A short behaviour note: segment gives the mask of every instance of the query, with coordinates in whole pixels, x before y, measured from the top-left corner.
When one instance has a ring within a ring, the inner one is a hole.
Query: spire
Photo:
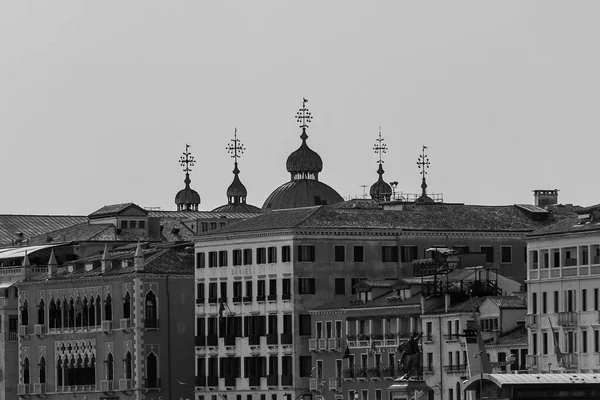
[[[379,165],[377,172],[379,176],[378,181],[371,186],[370,191],[371,199],[379,201],[389,201],[391,197],[392,193],[392,189],[390,185],[383,179],[384,170],[382,166],[384,162],[381,155],[387,153],[387,145],[383,143],[384,139],[382,138],[381,131],[381,127],[379,127],[379,134],[373,149],[378,156],[379,160],[377,161]]]
[[[106,244],[105,243],[104,250],[101,261],[101,271],[102,273],[106,272],[108,264],[109,258],[108,245]]]
[[[427,147],[423,145],[422,148],[422,153],[419,157],[417,163],[418,168],[421,170],[420,173],[422,176],[422,185],[421,183],[422,192],[421,196],[415,201],[418,203],[432,203],[434,202],[431,198],[427,196],[426,190],[427,186],[426,179],[427,169],[429,168],[430,164],[428,157],[425,153],[425,149],[427,149]]]
[[[23,267],[27,267],[31,266],[30,261],[27,254],[27,251],[25,251],[24,260],[23,258],[22,265]]]
[[[299,149],[298,149],[289,156],[286,162],[286,167],[291,176],[291,180],[309,179],[318,181],[318,173],[322,171],[323,165],[321,157],[307,146],[306,140],[308,136],[306,132],[308,125],[312,120],[312,115],[306,106],[307,99],[303,97],[303,107],[296,113],[296,118],[302,131],[301,137],[302,143]]]
[[[246,203],[247,191],[245,187],[241,182],[238,176],[240,172],[237,161],[246,149],[237,137],[237,128],[234,128],[234,137],[226,147],[226,149],[234,160],[234,170],[232,171],[234,175],[234,180],[227,190],[228,203],[232,204]]]
[[[54,253],[54,249],[52,249],[51,252],[48,262],[48,278],[52,277],[56,274],[57,270],[58,262],[57,264],[56,258]]]
[[[134,256],[134,271],[142,271],[144,268],[144,258],[143,253],[141,247],[140,241],[138,241],[138,242]]]
[[[198,193],[190,187],[191,180],[188,174],[192,171],[191,167],[195,165],[195,160],[189,151],[190,145],[186,144],[185,151],[180,158],[180,165],[182,166],[185,173],[185,188],[179,191],[175,197],[175,201],[178,211],[187,210],[192,210],[197,211],[200,203],[200,197]]]
[[[306,133],[306,129],[308,128],[308,124],[312,121],[312,116],[310,112],[306,107],[306,103],[309,101],[305,98],[303,98],[303,106],[297,113],[296,118],[298,123],[300,123],[299,127],[302,128],[302,132],[301,136],[300,136],[304,143],[308,137]]]

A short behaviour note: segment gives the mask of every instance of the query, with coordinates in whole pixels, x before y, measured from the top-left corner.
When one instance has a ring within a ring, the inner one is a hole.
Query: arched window
[[[112,302],[110,294],[108,294],[106,299],[105,302],[105,320],[110,321],[112,321]]]
[[[76,369],[75,378],[76,385],[84,385],[85,379],[85,373],[83,360],[80,354],[77,359]]]
[[[49,329],[53,329],[57,327],[56,324],[56,305],[53,298],[51,298],[49,308]]]
[[[25,300],[21,309],[21,325],[26,326],[28,325],[28,304],[27,300]]]
[[[95,298],[91,297],[89,307],[89,325],[92,326],[96,326],[96,321],[95,308],[94,299]]]
[[[105,362],[106,362],[107,365],[106,370],[107,376],[107,380],[112,381],[114,378],[114,362],[112,353],[109,353]]]
[[[57,328],[61,328],[62,324],[61,311],[62,311],[61,307],[61,303],[60,299],[57,299],[56,305],[55,318],[55,327]]]
[[[123,300],[123,318],[127,319],[131,318],[131,298],[129,292],[126,292],[126,294]]]
[[[149,291],[146,296],[145,303],[145,327],[150,328],[154,328],[158,327],[157,318],[156,296],[153,291]]]
[[[60,357],[57,362],[57,366],[56,385],[58,387],[62,387],[63,385],[63,365],[62,360]]]
[[[75,313],[75,327],[82,327],[83,318],[83,305],[80,297],[78,295],[75,305],[74,309]]]
[[[124,360],[125,379],[132,379],[132,357],[130,352],[128,351]]]
[[[45,307],[44,300],[42,299],[40,299],[40,301],[38,305],[38,324],[43,325],[45,324]]]
[[[84,297],[83,304],[83,319],[82,326],[85,327],[89,327],[89,310],[87,297]]]
[[[101,299],[99,295],[96,298],[95,306],[96,308],[96,326],[101,326]]]
[[[460,382],[457,382],[456,385],[456,398],[457,400],[461,400],[461,386]]]
[[[69,326],[70,328],[74,328],[75,326],[75,313],[74,300],[72,297],[69,302],[68,314],[69,322]]]
[[[68,302],[66,298],[64,298],[63,301],[63,326],[64,328],[68,328],[69,326],[69,315]],[[65,362],[65,369],[66,367],[66,360]]]
[[[95,377],[95,355],[92,354],[92,355],[89,366],[89,380],[88,384],[90,385],[94,385],[96,384]]]
[[[69,380],[69,386],[72,385],[77,385],[76,374],[77,369],[76,368],[76,361],[73,355],[71,358],[68,372]]]
[[[146,363],[146,388],[158,388],[158,361],[156,356],[154,352],[152,352],[147,356]]]
[[[39,383],[46,383],[46,365],[45,358],[42,356],[39,363]]]
[[[23,362],[23,383],[25,384],[29,384],[30,382],[30,368],[28,356],[27,358],[26,356]]]

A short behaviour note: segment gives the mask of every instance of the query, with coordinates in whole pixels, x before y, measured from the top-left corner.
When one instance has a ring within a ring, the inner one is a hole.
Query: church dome
[[[262,211],[265,212],[279,209],[283,209],[305,207],[321,205],[335,204],[343,201],[343,198],[332,188],[326,184],[317,180],[305,179],[298,179],[285,183],[273,191],[263,204]]]
[[[370,195],[373,200],[382,201],[389,201],[391,197],[392,193],[392,188],[388,183],[383,180],[383,175],[384,171],[380,162],[378,171],[379,177],[378,181],[373,184],[370,189]]]
[[[178,211],[189,210],[197,211],[200,203],[200,195],[194,190],[190,186],[191,181],[190,176],[191,168],[194,164],[195,161],[189,150],[190,145],[186,144],[186,150],[180,160],[180,164],[184,167],[185,177],[184,184],[185,182],[185,187],[176,194],[175,201]]]
[[[240,171],[239,170],[236,162],[234,170],[234,178],[232,184],[228,188],[226,193],[228,198],[236,197],[240,197],[247,198],[247,189],[240,180],[238,175]]]
[[[178,192],[175,197],[175,202],[178,206],[185,206],[182,208],[186,209],[185,205],[192,204],[200,204],[201,200],[200,199],[200,195],[196,191],[192,189],[188,186]]]
[[[253,205],[248,204],[244,203],[229,203],[231,204],[226,204],[216,208],[212,212],[229,213],[261,213],[262,211],[261,209]]]
[[[302,135],[302,144],[297,150],[290,154],[286,162],[287,171],[294,176],[298,174],[302,175],[307,174],[311,174],[316,177],[323,168],[323,163],[321,158],[318,153],[309,148],[306,142],[307,136],[304,131]]]

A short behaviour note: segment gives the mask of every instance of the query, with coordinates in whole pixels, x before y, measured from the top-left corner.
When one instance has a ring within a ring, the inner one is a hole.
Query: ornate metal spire
[[[235,167],[234,172],[236,174],[240,173],[237,167],[237,161],[241,156],[246,149],[241,142],[237,137],[237,128],[234,128],[234,138],[230,140],[231,144],[230,142],[226,147],[226,149],[231,156],[234,160]]]
[[[377,140],[376,138],[376,142],[373,149],[375,153],[378,153],[379,159],[378,163],[381,164],[385,162],[382,159],[382,154],[385,154],[387,151],[387,145],[383,142],[384,140],[381,135],[381,127],[379,127],[379,135]]]
[[[189,151],[190,145],[186,144],[186,148],[184,153],[183,154],[180,158],[180,165],[185,168],[183,168],[183,170],[186,174],[186,178],[184,182],[186,183],[186,186],[190,186],[189,185],[191,181],[189,178],[189,174],[192,170],[190,167],[195,165],[195,161],[194,158]]]
[[[308,124],[312,121],[312,116],[310,112],[306,107],[306,103],[309,101],[305,98],[303,98],[303,106],[297,113],[296,118],[298,123],[300,123],[299,127],[301,127],[303,132],[301,136],[301,137],[304,141],[308,136],[306,134],[306,128],[308,128]]]
[[[427,197],[426,192],[427,185],[426,182],[426,178],[427,170],[430,166],[430,163],[428,157],[425,153],[425,149],[427,149],[427,148],[424,144],[422,147],[422,153],[419,157],[417,163],[419,169],[421,170],[420,173],[422,176],[422,182],[421,186],[422,190],[422,196],[423,198]]]

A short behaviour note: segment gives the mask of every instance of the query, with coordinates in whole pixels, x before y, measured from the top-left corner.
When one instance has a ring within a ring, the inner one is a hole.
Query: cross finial
[[[237,128],[234,128],[234,137],[226,147],[226,151],[227,150],[229,154],[232,154],[231,157],[234,158],[235,163],[237,163],[237,160],[246,149],[245,148],[241,142],[237,137]]]
[[[300,123],[299,127],[304,129],[302,130],[305,130],[308,126],[308,125],[312,120],[312,116],[308,109],[306,107],[306,103],[309,101],[305,98],[303,98],[303,105],[301,109],[297,112],[296,118],[298,123]]]
[[[190,145],[186,144],[186,149],[182,156],[180,158],[180,165],[185,168],[182,170],[187,173],[188,175],[191,170],[190,166],[194,166],[195,162],[194,158],[189,151]]]
[[[419,156],[417,163],[419,169],[421,169],[420,174],[421,174],[423,179],[425,179],[425,176],[427,173],[426,169],[428,169],[430,165],[430,163],[428,157],[425,153],[425,149],[427,149],[427,147],[423,145],[422,148],[422,155]]]
[[[378,163],[381,164],[385,162],[382,159],[382,154],[385,154],[387,151],[387,145],[383,142],[384,140],[381,135],[381,127],[379,127],[379,135],[377,140],[376,138],[376,142],[373,149],[376,154],[377,152],[379,156],[379,160]]]

